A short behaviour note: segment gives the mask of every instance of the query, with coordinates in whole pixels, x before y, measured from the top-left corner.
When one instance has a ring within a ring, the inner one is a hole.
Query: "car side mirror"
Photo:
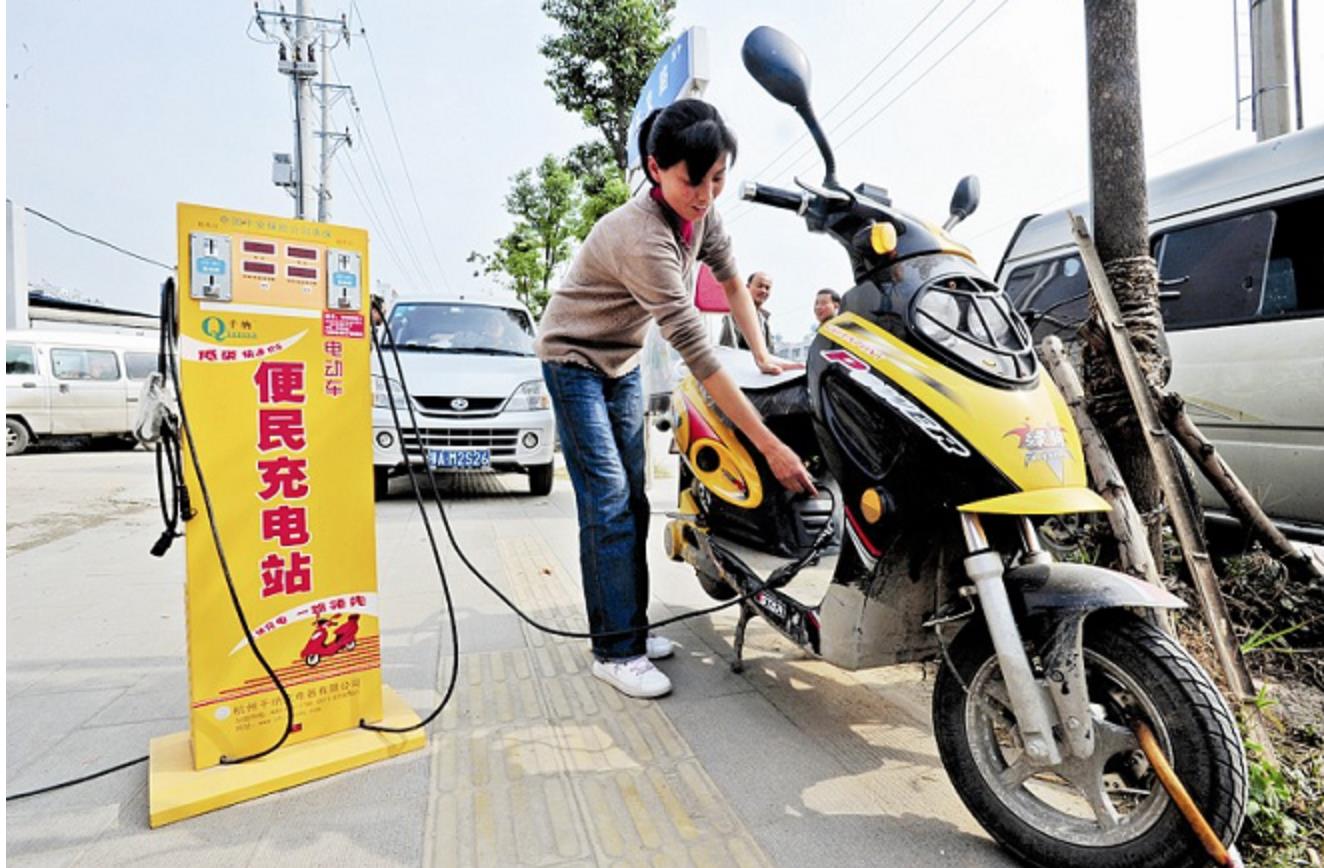
[[[949,217],[943,226],[944,231],[950,230],[969,216],[977,209],[980,198],[980,185],[977,176],[969,175],[962,178],[958,183],[952,197],[949,209]]]

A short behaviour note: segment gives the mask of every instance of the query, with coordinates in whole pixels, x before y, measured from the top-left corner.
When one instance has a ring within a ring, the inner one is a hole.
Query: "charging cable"
[[[162,441],[157,443],[158,488],[167,529],[152,551],[161,556],[177,534],[174,527],[181,514],[186,521],[193,516],[182,479],[179,435],[181,431],[198,481],[212,537],[234,610],[252,652],[280,694],[286,710],[286,724],[279,738],[264,750],[237,758],[221,757],[220,764],[233,765],[259,759],[281,748],[293,730],[293,707],[288,692],[256,643],[239,599],[217,527],[210,497],[184,406],[177,363],[175,335],[176,316],[174,279],[169,277],[162,286],[161,333],[158,374],[169,377],[178,399],[179,428],[175,430],[167,413],[162,423]],[[726,602],[637,627],[597,633],[564,630],[539,622],[523,611],[470,561],[454,535],[426,450],[393,335],[380,302],[373,301],[373,307],[382,317],[382,329],[389,345],[418,449],[449,543],[469,572],[522,620],[541,632],[565,638],[600,639],[631,635],[710,614],[744,603],[769,588],[767,582]],[[359,726],[368,731],[403,734],[428,726],[444,709],[453,695],[458,676],[460,648],[453,599],[436,539],[405,438],[377,330],[370,328],[400,449],[430,545],[443,592],[451,635],[452,666],[445,692],[439,704],[416,724],[403,727],[378,726],[361,719]],[[148,761],[146,755],[81,777],[5,797],[8,802],[76,785]],[[808,553],[776,571],[776,586],[783,585],[806,565],[817,560],[819,550],[831,536],[831,521],[819,533]],[[167,511],[161,464],[163,453],[170,472],[175,499],[171,510]]]
[[[450,545],[470,573],[523,621],[541,632],[566,638],[601,639],[632,635],[694,618],[705,616],[744,603],[769,588],[767,583],[715,606],[689,612],[637,627],[597,633],[564,630],[537,621],[522,610],[471,562],[457,541],[441,496],[433,468],[428,461],[422,435],[390,325],[380,302],[374,300],[373,307],[381,316],[381,328],[391,351],[402,392],[402,402],[406,408],[422,462]],[[453,661],[448,687],[441,701],[420,723],[405,727],[386,727],[360,722],[362,728],[379,732],[405,733],[424,727],[440,714],[452,695],[458,673],[459,644],[449,585],[437,547],[435,537],[419,487],[413,461],[406,444],[387,367],[375,327],[372,339],[401,453],[430,543],[447,604],[452,634]],[[830,520],[818,535],[809,553],[776,572],[782,586],[809,562],[816,560],[818,551],[831,538],[832,528]]]

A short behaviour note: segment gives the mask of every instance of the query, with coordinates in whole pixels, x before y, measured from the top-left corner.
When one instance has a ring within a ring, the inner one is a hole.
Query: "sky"
[[[979,175],[983,202],[955,232],[991,275],[1019,218],[1087,198],[1088,144],[1083,10],[1079,0],[745,0],[679,0],[672,33],[697,25],[707,29],[711,80],[703,96],[717,106],[739,138],[739,155],[718,208],[726,218],[740,269],[772,274],[773,330],[792,340],[809,331],[814,292],[821,287],[849,288],[850,274],[844,251],[788,213],[740,203],[736,194],[743,179],[790,186],[794,175],[818,183],[823,167],[794,112],[762,92],[740,64],[744,35],[762,23],[782,29],[802,46],[812,65],[811,96],[836,151],[840,181],[886,186],[898,208],[941,221],[958,178]],[[65,0],[11,0],[6,5],[6,197],[81,231],[167,265],[175,261],[175,204],[182,201],[290,217],[293,199],[271,183],[272,153],[292,150],[293,116],[288,79],[276,72],[276,51],[252,25],[252,3],[193,0],[154,4]],[[350,127],[356,141],[333,162],[331,221],[370,229],[373,284],[405,294],[483,293],[494,284],[465,261],[472,251],[487,252],[512,223],[502,204],[515,172],[598,135],[553,102],[538,44],[554,30],[535,0],[485,0],[480,3],[316,0],[317,15],[352,14],[353,39],[331,52],[339,82],[350,85],[361,112],[357,125],[347,99],[332,109],[335,129]],[[1252,144],[1248,106],[1237,129],[1232,3],[1221,0],[1139,0],[1139,39],[1147,171],[1157,174]],[[91,243],[28,214],[28,281],[68,289],[115,307],[153,311],[163,270]],[[1302,92],[1307,125],[1324,122],[1324,3],[1301,3]]]

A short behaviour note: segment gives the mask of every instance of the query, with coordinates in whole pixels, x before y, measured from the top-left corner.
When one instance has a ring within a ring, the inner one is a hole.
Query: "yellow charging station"
[[[365,230],[180,203],[177,216],[179,252],[178,313],[181,398],[189,420],[226,560],[253,636],[246,638],[234,610],[208,523],[204,500],[185,447],[186,482],[196,516],[187,526],[187,616],[190,729],[152,740],[150,754],[150,825],[158,826],[424,746],[424,733],[386,734],[359,729],[361,719],[398,728],[420,720],[381,680],[371,443],[370,316],[368,305],[368,239]],[[221,762],[261,751],[281,737],[287,714],[278,690],[252,654],[249,641],[256,642],[294,702],[294,726],[283,747],[265,757],[238,765]]]

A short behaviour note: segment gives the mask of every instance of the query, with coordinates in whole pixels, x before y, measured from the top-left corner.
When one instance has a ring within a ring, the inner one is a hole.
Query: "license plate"
[[[433,449],[428,452],[428,461],[431,466],[438,469],[480,469],[489,467],[491,463],[490,449]]]

